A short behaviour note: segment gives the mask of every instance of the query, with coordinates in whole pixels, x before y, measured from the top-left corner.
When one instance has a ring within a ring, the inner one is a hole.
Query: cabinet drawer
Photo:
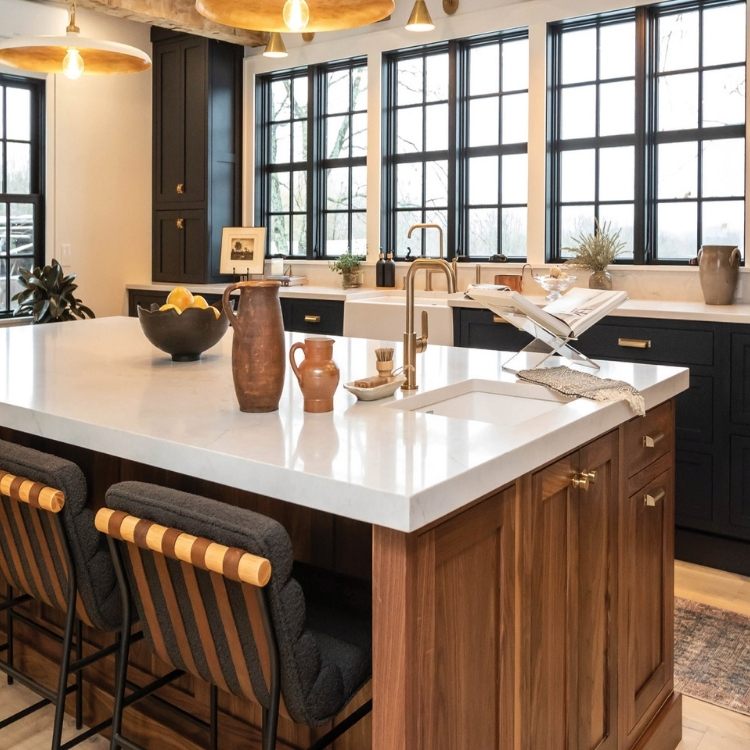
[[[130,290],[129,293],[129,316],[134,317],[138,316],[137,309],[139,306],[150,311],[152,303],[160,306],[166,303],[167,292],[145,291]]]
[[[672,403],[668,402],[649,411],[645,417],[633,419],[625,425],[625,454],[627,462],[628,477],[631,477],[656,460],[669,452],[673,444],[673,418]]]
[[[625,359],[637,362],[709,366],[713,365],[714,357],[713,351],[714,341],[713,332],[709,330],[689,330],[682,328],[665,326],[653,327],[641,327],[636,325],[600,323],[584,333],[579,340],[579,347],[588,357],[607,359]]]
[[[285,329],[291,331],[332,335],[343,335],[343,327],[344,305],[343,301],[306,299],[286,299],[281,300],[284,319]]]

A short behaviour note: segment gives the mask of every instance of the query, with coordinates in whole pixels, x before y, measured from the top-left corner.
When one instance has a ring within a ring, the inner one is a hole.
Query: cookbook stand
[[[530,334],[534,340],[507,361],[501,368],[506,371],[516,373],[523,369],[535,369],[545,366],[549,359],[554,356],[560,356],[579,364],[596,370],[600,369],[599,365],[570,345],[570,341],[576,341],[575,337],[562,337],[550,331],[541,324],[523,313],[493,309],[494,313],[498,314],[518,329]],[[531,366],[514,367],[510,364],[523,355],[526,357],[526,363],[533,362]],[[535,355],[530,358],[526,355]]]

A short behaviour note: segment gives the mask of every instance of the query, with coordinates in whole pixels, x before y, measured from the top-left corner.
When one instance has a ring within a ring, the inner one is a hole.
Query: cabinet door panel
[[[694,442],[713,443],[713,435],[714,401],[713,397],[714,381],[712,377],[690,375],[690,388],[676,396],[676,440],[688,440]]]
[[[733,423],[746,425],[750,424],[750,334],[733,333],[731,337],[731,399],[730,418]]]
[[[184,182],[184,134],[183,71],[180,41],[159,44],[155,46],[154,75],[154,140],[155,152],[154,187],[156,204],[173,203],[180,198],[176,190],[177,185]]]
[[[184,223],[184,253],[182,277],[182,281],[197,283],[204,279],[206,264],[207,240],[206,216],[204,211],[198,210],[194,211],[183,211]]]
[[[675,489],[675,511],[678,518],[678,523],[685,518],[694,518],[706,520],[711,520],[713,513],[713,457],[709,454],[680,450],[676,452]]]
[[[203,40],[192,40],[183,44],[184,66],[184,116],[185,120],[184,175],[184,193],[179,197],[185,202],[202,202],[206,200],[207,126],[207,42]]]
[[[738,436],[732,436],[731,441],[731,523],[746,528],[750,528],[750,438]]]
[[[153,249],[154,253],[153,276],[154,281],[176,281],[181,280],[182,266],[182,237],[183,231],[178,226],[178,220],[181,216],[179,211],[161,211],[155,213],[154,224],[154,238]]]

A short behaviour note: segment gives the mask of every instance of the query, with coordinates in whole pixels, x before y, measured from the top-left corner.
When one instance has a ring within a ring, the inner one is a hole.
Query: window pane
[[[707,66],[738,62],[743,62],[745,58],[746,5],[738,3],[734,5],[705,9],[703,15],[703,64]]]
[[[12,203],[10,206],[10,255],[33,255],[34,247],[34,209],[33,204],[18,204]]]
[[[702,245],[715,244],[736,245],[743,251],[744,223],[744,201],[723,201],[719,202],[703,202]]]
[[[327,210],[345,210],[349,208],[349,168],[336,168],[327,170],[327,195],[326,206]]]
[[[561,248],[559,253],[561,257],[570,257],[573,255],[569,252],[565,252],[564,248],[569,247],[577,241],[575,239],[583,233],[590,233],[594,231],[594,210],[593,206],[567,206],[561,208],[560,213],[561,218],[560,227]]]
[[[290,148],[291,144],[290,133],[290,124],[286,123],[271,126],[271,157],[270,161],[272,164],[289,163],[290,159]]]
[[[307,203],[307,173],[304,171],[297,171],[292,174],[293,186],[292,203],[292,210],[296,212],[302,211],[306,211]]]
[[[671,71],[697,67],[699,59],[699,14],[696,10],[692,12],[662,16],[659,20],[659,71]]]
[[[293,218],[292,252],[296,255],[305,256],[307,252],[307,219],[305,215],[295,215]]]
[[[307,122],[305,119],[304,121],[293,122],[293,159],[295,162],[304,161],[307,159]]]
[[[352,156],[365,156],[367,153],[367,141],[368,137],[367,120],[367,113],[352,115]]]
[[[664,144],[658,145],[658,198],[663,199],[683,199],[697,196],[698,150],[698,143],[684,143]]]
[[[293,96],[294,108],[293,117],[296,119],[307,117],[308,93],[308,81],[307,77],[300,77],[293,80]]]
[[[16,258],[10,261],[10,294],[11,298],[16,294],[22,290],[22,288],[17,279],[20,274],[21,267],[30,271],[35,266],[33,259],[21,258]],[[14,310],[18,306],[18,302],[11,302],[11,310]]]
[[[658,238],[657,253],[659,258],[666,259],[682,259],[694,257],[697,250],[697,204],[691,203],[662,204],[658,205]]]
[[[523,94],[505,95],[502,99],[503,112],[502,131],[502,140],[503,144],[515,143],[522,143],[528,141],[528,93]]]
[[[519,154],[517,155],[507,155],[502,157],[502,202],[505,204],[511,204],[515,203],[526,204],[528,200],[528,159],[527,154]]]
[[[290,205],[290,185],[291,177],[289,173],[272,173],[270,176],[270,212],[282,212],[289,211]]]
[[[7,192],[4,185],[5,174],[4,167],[4,150],[2,147],[2,143],[0,143],[0,192]],[[0,222],[4,222],[3,213],[3,208],[0,204]],[[0,223],[0,240],[3,235],[4,225]],[[0,121],[2,117],[2,113],[0,111]],[[0,306],[2,298],[0,295]]]
[[[498,156],[489,157],[473,158],[469,160],[469,204],[474,205],[496,204],[498,200]]]
[[[591,137],[595,135],[596,119],[596,86],[584,86],[562,90],[562,112],[561,137],[565,139]]]
[[[600,79],[621,78],[635,75],[635,22],[604,26],[600,30]]]
[[[397,165],[397,208],[416,207],[422,206],[422,166],[419,162],[415,164],[401,164]]]
[[[437,231],[433,231],[422,232],[425,236],[426,252],[427,256],[439,257],[439,235]],[[447,230],[447,215],[445,211],[427,211],[425,217],[427,223],[434,223],[441,226],[444,234]]]
[[[276,254],[281,253],[286,254],[290,253],[290,225],[288,216],[271,216],[271,231],[270,254]]]
[[[434,55],[428,56],[426,60],[426,83],[425,100],[429,102],[440,101],[446,101],[449,97],[449,61],[447,53],[446,54]]]
[[[525,257],[527,254],[527,208],[518,207],[516,208],[507,208],[502,210],[502,251],[506,256],[513,257]]]
[[[352,72],[352,111],[364,111],[367,109],[368,91],[368,80],[366,67],[355,68]]]
[[[446,150],[448,147],[448,116],[449,118],[448,104],[429,105],[425,109],[426,121],[429,125],[426,130],[426,142],[425,147],[427,151],[440,150]]]
[[[602,84],[600,88],[600,135],[602,136],[634,133],[635,127],[635,81],[626,81],[616,83]]]
[[[351,245],[352,253],[358,255],[366,255],[367,249],[367,237],[366,214],[362,212],[357,212],[352,214],[352,241]]]
[[[344,213],[326,214],[326,255],[338,256],[346,252],[349,248],[349,229],[348,214]]]
[[[6,142],[7,154],[7,193],[27,194],[31,192],[31,144]]]
[[[613,233],[620,229],[620,240],[626,243],[621,253],[617,258],[628,259],[632,259],[634,246],[633,242],[634,232],[634,208],[632,204],[625,205],[604,205],[600,207],[599,214],[599,220],[601,225],[608,221],[611,225],[611,230]]]
[[[744,139],[730,139],[726,140],[705,141],[703,145],[703,197],[743,196],[745,184],[745,156]]]
[[[502,85],[503,91],[520,90],[528,89],[529,73],[529,53],[528,39],[502,43]]]
[[[698,124],[698,73],[693,73],[664,76],[659,78],[658,91],[658,118],[660,131],[695,128]]]
[[[291,80],[273,81],[271,87],[271,119],[275,121],[290,119],[291,112],[290,103],[290,98]]]
[[[745,122],[745,68],[741,67],[707,71],[703,73],[703,126],[710,127],[734,124],[741,124]]]
[[[566,151],[561,154],[561,201],[568,202],[595,201],[595,149],[576,151]]]
[[[367,170],[366,166],[352,167],[352,209],[366,209],[367,197]]]
[[[472,47],[469,53],[469,96],[475,96],[482,94],[494,94],[500,91],[500,45],[492,44],[479,47]],[[503,64],[506,58],[503,54]],[[503,77],[505,72],[503,69]]]
[[[448,202],[448,161],[436,161],[434,162],[428,162],[425,166],[425,196],[426,206],[439,208],[446,207]]]
[[[470,147],[489,145],[497,145],[499,137],[499,98],[494,97],[484,99],[472,100],[470,104],[470,128],[469,143]]]
[[[345,70],[333,71],[327,74],[327,106],[326,110],[328,114],[340,113],[349,111],[350,107],[350,80],[349,69]]]
[[[5,88],[2,86],[0,86],[0,138],[4,138],[4,118],[3,114],[4,100],[4,94]],[[1,274],[0,278],[2,278]]]
[[[399,211],[397,214],[397,228],[396,235],[397,253],[400,257],[404,257],[411,248],[411,256],[419,256],[421,253],[422,231],[417,231],[412,235],[411,240],[407,238],[409,227],[417,223],[422,223],[422,215],[420,211]]]
[[[7,107],[7,138],[14,140],[22,140],[29,141],[31,138],[31,94],[29,90],[6,87]]]
[[[398,106],[420,103],[423,101],[423,58],[413,58],[415,59],[400,60],[397,65],[397,102]]]
[[[578,31],[567,32],[562,35],[562,84],[596,80],[596,29],[592,28]]]
[[[599,156],[599,200],[603,201],[624,200],[634,200],[634,157],[635,151],[634,147],[601,148]]]
[[[423,142],[422,137],[422,120],[423,110],[419,107],[398,110],[397,117],[397,149],[398,153],[410,153],[422,151]]]
[[[469,255],[476,257],[488,257],[498,252],[498,209],[484,208],[486,209],[470,209],[469,214]]]
[[[349,132],[350,120],[348,115],[327,118],[326,123],[327,138],[326,151],[328,158],[345,158],[349,156]]]

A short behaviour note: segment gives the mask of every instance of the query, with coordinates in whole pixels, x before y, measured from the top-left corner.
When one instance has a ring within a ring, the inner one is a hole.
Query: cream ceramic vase
[[[738,281],[741,257],[739,249],[732,245],[706,245],[701,248],[698,253],[699,277],[705,301],[707,305],[728,305],[732,304]]]

